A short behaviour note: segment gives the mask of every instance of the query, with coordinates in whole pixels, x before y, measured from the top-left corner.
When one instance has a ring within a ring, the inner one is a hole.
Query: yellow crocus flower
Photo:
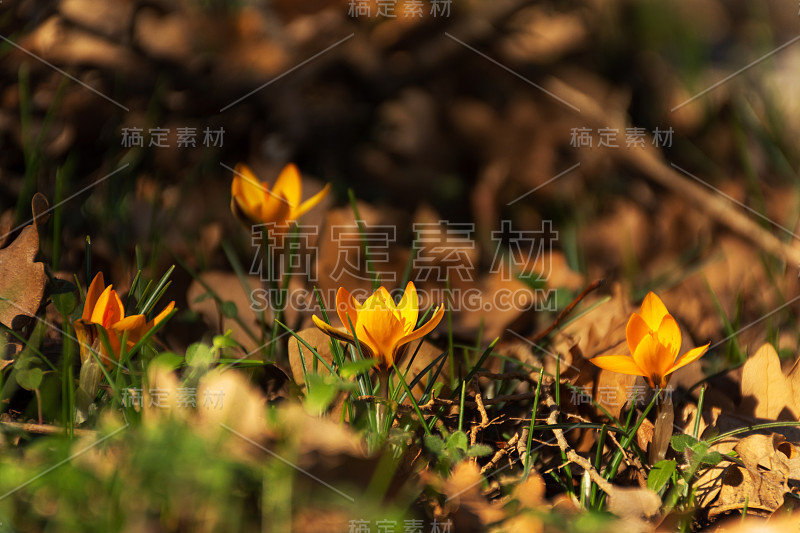
[[[165,318],[174,309],[174,301],[169,303],[155,318],[148,322],[142,314],[126,316],[122,302],[112,285],[105,286],[103,275],[101,271],[95,277],[87,291],[82,317],[74,322],[76,335],[81,345],[81,358],[83,362],[90,356],[92,350],[99,352],[105,365],[110,366],[113,359],[118,361],[121,351],[121,345],[123,337],[127,332],[126,343],[127,350],[131,348],[149,331]],[[101,327],[107,332],[110,345],[113,353],[109,354],[100,339],[97,327]]]
[[[438,306],[432,313],[432,317],[423,325],[415,330],[419,314],[418,294],[413,282],[409,282],[398,305],[384,287],[377,289],[363,304],[359,304],[348,290],[342,287],[337,291],[336,302],[338,315],[345,327],[344,332],[329,325],[316,316],[312,317],[314,324],[325,333],[337,339],[354,344],[357,337],[363,354],[367,358],[376,359],[376,366],[382,369],[389,369],[404,353],[409,343],[426,335],[438,325],[444,314],[444,306]]]
[[[288,164],[283,168],[271,191],[266,183],[259,181],[248,166],[240,163],[235,168],[231,189],[232,198],[231,203],[231,208],[235,216],[247,224],[274,224],[278,226],[283,226],[292,221],[296,220],[305,213],[321,202],[330,190],[330,183],[326,185],[320,192],[305,201],[302,201],[302,186],[300,174],[295,164]]]
[[[626,331],[626,339],[631,356],[621,355],[614,355],[595,357],[590,361],[601,368],[624,374],[644,376],[652,387],[666,388],[671,373],[697,360],[707,351],[709,344],[695,348],[678,357],[681,345],[681,332],[676,320],[669,314],[666,307],[656,294],[649,292],[645,298],[638,313],[633,313],[627,324]]]

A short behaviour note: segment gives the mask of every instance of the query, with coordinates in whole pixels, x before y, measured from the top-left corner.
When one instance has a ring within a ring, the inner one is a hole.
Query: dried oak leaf
[[[769,344],[764,344],[757,352],[746,361],[742,371],[741,391],[742,401],[739,409],[740,413],[771,420],[796,420],[800,414],[800,367],[796,366],[786,375],[782,371],[780,359],[774,348]]]
[[[719,496],[709,511],[709,518],[734,510],[740,510],[747,506],[748,512],[758,514],[770,514],[783,505],[785,493],[789,491],[788,483],[789,479],[797,479],[800,472],[800,461],[796,444],[788,443],[780,434],[764,435],[757,434],[746,437],[737,443],[733,449],[737,454],[744,466],[733,464],[726,467],[722,476]]]
[[[33,317],[41,304],[47,279],[43,263],[34,261],[39,248],[39,238],[37,230],[32,224],[23,229],[20,235],[7,247],[0,251],[0,322],[8,327],[13,329],[18,328],[24,320],[18,317]]]

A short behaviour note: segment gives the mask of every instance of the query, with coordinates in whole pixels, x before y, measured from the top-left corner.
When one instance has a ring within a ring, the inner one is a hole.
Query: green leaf
[[[477,444],[470,447],[467,451],[467,455],[470,457],[477,457],[489,455],[494,451],[491,446],[484,444]]]
[[[453,451],[460,450],[466,453],[468,446],[468,439],[466,434],[462,431],[456,431],[450,435],[447,439],[447,448]]]
[[[233,301],[224,301],[221,305],[221,311],[222,315],[228,318],[236,318],[238,315],[238,309],[236,305]]]
[[[432,453],[437,456],[441,455],[444,451],[445,447],[445,443],[443,439],[435,435],[428,435],[424,435],[424,443],[426,448]]]
[[[655,464],[649,472],[647,480],[647,487],[653,491],[658,492],[668,483],[676,469],[678,463],[674,460],[662,460]]]
[[[342,378],[347,379],[356,375],[366,374],[375,366],[375,360],[371,359],[356,360],[358,361],[349,362],[341,366],[339,370],[339,373]]]
[[[684,434],[679,434],[681,435],[676,435],[671,438],[671,446],[676,452],[681,453],[685,452],[687,448],[696,445],[699,441],[690,435]]]
[[[52,294],[50,298],[58,312],[63,315],[66,316],[70,315],[75,309],[77,305],[77,299],[73,293],[63,293],[61,294]]]
[[[702,464],[713,466],[719,463],[723,458],[722,453],[715,451],[711,451],[703,456],[701,460]]]
[[[63,316],[71,315],[77,307],[77,299],[74,292],[61,292],[59,293],[51,293],[50,298],[58,312]]]
[[[703,440],[688,447],[686,453],[687,457],[695,467],[702,465],[717,465],[722,459],[722,455],[716,451],[709,451],[711,445]]]
[[[170,370],[175,370],[181,367],[184,362],[184,357],[181,356],[172,352],[163,352],[154,358],[150,363],[151,365],[154,364],[162,365]]]
[[[196,367],[208,367],[213,361],[213,354],[210,347],[202,343],[193,343],[186,349],[186,361],[189,366]]]
[[[32,369],[19,370],[15,373],[17,382],[24,389],[31,391],[38,389],[41,384],[43,376],[43,371],[39,368],[30,368]]]
[[[340,382],[336,377],[330,375],[326,376],[320,374],[312,373],[306,375],[307,392],[304,404],[307,409],[314,414],[319,415],[325,412],[336,398],[341,389],[346,388],[344,383]]]

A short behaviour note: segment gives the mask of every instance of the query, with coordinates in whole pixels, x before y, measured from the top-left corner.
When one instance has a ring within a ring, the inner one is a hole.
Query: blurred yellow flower
[[[346,332],[332,327],[316,316],[312,317],[314,324],[325,333],[337,339],[354,344],[357,337],[363,354],[367,358],[376,359],[377,366],[387,369],[403,355],[409,343],[426,335],[436,327],[444,315],[444,306],[438,306],[432,313],[432,317],[422,326],[415,330],[419,315],[418,295],[413,282],[409,282],[398,305],[384,287],[377,289],[363,304],[359,304],[351,294],[343,287],[338,290],[336,300],[338,315],[345,327]]]
[[[103,275],[101,271],[96,276],[88,289],[82,317],[74,322],[76,335],[81,345],[81,360],[85,361],[90,356],[93,349],[102,355],[102,360],[107,367],[111,365],[110,354],[115,360],[119,359],[123,337],[127,332],[126,341],[127,350],[131,348],[149,331],[169,314],[174,307],[174,301],[169,303],[154,319],[148,322],[143,314],[133,315],[126,317],[123,305],[112,285],[105,286]],[[97,327],[101,327],[107,332],[110,345],[113,353],[109,354],[100,339]]]
[[[321,202],[330,190],[330,183],[326,185],[321,191],[306,201],[302,201],[302,186],[300,174],[295,164],[289,164],[281,171],[271,191],[266,183],[259,181],[248,166],[240,163],[235,168],[231,189],[231,208],[234,215],[245,223],[254,224],[274,224],[278,226],[282,226],[297,219],[312,208]]]
[[[707,351],[709,344],[695,348],[678,357],[681,345],[681,333],[677,323],[658,296],[651,291],[646,296],[638,313],[633,313],[626,326],[626,338],[631,356],[619,355],[602,356],[594,358],[590,361],[601,368],[624,374],[642,376],[647,378],[651,387],[666,387],[669,374],[697,360]]]

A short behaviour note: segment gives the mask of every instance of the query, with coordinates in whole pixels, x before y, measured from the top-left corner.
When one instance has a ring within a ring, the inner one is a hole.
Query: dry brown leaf
[[[136,15],[134,26],[134,41],[149,55],[160,60],[171,61],[178,63],[188,61],[193,51],[194,43],[193,29],[187,16],[181,13],[165,14],[152,9],[143,8]]]
[[[154,424],[165,418],[170,419],[174,418],[185,420],[194,412],[188,408],[178,404],[179,397],[178,390],[181,386],[177,376],[172,370],[163,365],[157,364],[151,364],[147,371],[147,385],[143,387],[141,392],[142,398],[134,398],[135,391],[129,391],[131,398],[130,403],[136,406],[139,401],[142,409],[142,418],[147,423]]]
[[[340,423],[336,420],[321,418],[308,414],[304,408],[295,403],[290,403],[278,409],[275,427],[279,432],[283,432],[296,438],[297,449],[303,454],[317,452],[330,456],[346,455],[356,457],[366,457],[363,440],[347,426]],[[313,464],[312,458],[308,458],[307,464]]]
[[[776,512],[767,519],[751,516],[749,516],[743,519],[735,516],[715,526],[715,531],[719,533],[786,533],[798,531],[798,523],[800,523],[800,512],[796,511],[791,513]]]
[[[573,354],[573,363],[580,371],[574,383],[578,387],[591,386],[594,399],[617,418],[636,384],[642,386],[636,392],[644,391],[644,380],[638,377],[622,374],[601,369],[590,363],[590,359],[599,355],[620,354],[628,353],[625,338],[625,328],[631,312],[627,297],[619,283],[611,286],[612,298],[576,320],[563,329],[556,338],[556,352]],[[588,298],[588,304],[602,296],[596,295]]]
[[[472,290],[480,289],[480,299],[473,301],[466,297],[456,304],[460,309],[453,315],[453,329],[456,334],[471,338],[483,326],[483,338],[492,339],[508,335],[505,330],[522,331],[529,331],[533,325],[536,313],[534,312],[536,295],[530,287],[517,279],[505,279],[501,273],[494,273],[486,276],[479,283],[471,284]],[[513,302],[508,302],[508,295],[513,295]]]
[[[66,19],[97,32],[110,37],[122,37],[129,29],[133,13],[136,6],[132,0],[120,0],[113,2],[98,4],[90,0],[61,0],[59,4],[59,11]]]
[[[537,6],[521,11],[515,19],[511,29],[511,35],[504,44],[504,55],[517,61],[530,61],[536,63],[549,63],[556,60],[565,54],[579,47],[586,38],[588,33],[585,24],[576,13],[554,13],[547,9]]]
[[[608,510],[612,513],[628,521],[652,519],[658,515],[662,504],[661,498],[652,490],[639,488],[615,487],[615,491],[609,495],[608,506]]]
[[[138,64],[138,58],[130,50],[68,24],[58,16],[52,16],[41,24],[21,41],[26,48],[34,51],[52,63],[87,64],[115,69],[122,67],[127,69]]]
[[[746,504],[749,512],[771,513],[783,505],[785,493],[789,490],[788,479],[797,479],[800,472],[800,461],[795,445],[786,441],[782,435],[774,433],[770,435],[755,434],[742,439],[733,448],[744,465],[732,464],[726,467],[722,477],[719,495],[709,511],[709,518],[734,510],[742,510]]]
[[[531,509],[540,509],[545,503],[545,497],[546,487],[543,479],[537,472],[532,470],[527,479],[517,484],[512,491],[512,495],[524,508]]]
[[[742,400],[740,407],[740,412],[760,418],[772,420],[796,420],[800,414],[800,371],[793,369],[789,376],[783,373],[779,356],[771,344],[764,344],[757,352],[746,361],[742,371],[742,380],[741,384]]]
[[[265,435],[266,425],[265,414],[266,398],[238,371],[230,370],[228,371],[212,371],[201,378],[197,388],[197,413],[200,426],[213,434],[224,428],[250,439],[257,439]]]
[[[32,224],[23,229],[20,235],[7,247],[0,251],[0,322],[10,328],[17,328],[20,324],[18,317],[22,316],[33,317],[41,304],[47,278],[45,273],[44,264],[40,262],[33,262],[39,249],[39,238],[37,230]]]
[[[522,513],[514,516],[504,522],[497,528],[495,528],[491,531],[504,532],[512,532],[523,531],[527,533],[538,533],[544,531],[544,526],[541,518],[533,514],[527,513]]]
[[[259,344],[247,334],[243,327],[232,318],[221,316],[218,306],[214,299],[210,297],[202,298],[208,291],[204,284],[211,288],[223,301],[231,301],[236,305],[239,317],[249,328],[254,335],[258,335],[261,327],[259,316],[252,310],[251,295],[247,293],[240,282],[238,277],[233,273],[217,271],[208,271],[199,276],[200,280],[193,280],[187,292],[187,300],[192,311],[199,313],[212,331],[222,333],[228,329],[232,330],[232,338],[241,344],[248,352],[258,348]],[[248,276],[247,278],[251,291],[261,287],[261,282],[257,276]]]
[[[361,250],[360,238],[354,239],[353,235],[358,236],[359,232],[352,209],[348,208],[331,209],[325,214],[323,226],[330,228],[319,235],[317,262],[317,272],[319,289],[327,308],[335,308],[335,294],[339,287],[344,286],[353,294],[370,294],[372,290],[371,280],[372,276],[366,269],[366,256]],[[366,224],[365,231],[368,240],[383,245],[389,227],[395,228],[403,227],[403,218],[401,213],[387,209],[378,209],[366,203],[357,202],[359,213]],[[382,274],[381,282],[390,291],[397,287],[403,276],[410,252],[408,248],[394,244],[387,250],[373,250],[373,254],[378,253],[389,253],[378,262],[373,258],[373,268]],[[422,305],[431,305],[423,300]],[[420,298],[424,298],[425,294],[420,294]]]
[[[476,518],[483,525],[499,521],[505,518],[505,513],[500,505],[490,503],[481,493],[481,485],[484,479],[477,464],[470,461],[464,461],[457,465],[449,477],[443,482],[442,491],[447,497],[447,505],[453,512],[453,522],[454,530],[459,531],[461,524],[473,524]]]

